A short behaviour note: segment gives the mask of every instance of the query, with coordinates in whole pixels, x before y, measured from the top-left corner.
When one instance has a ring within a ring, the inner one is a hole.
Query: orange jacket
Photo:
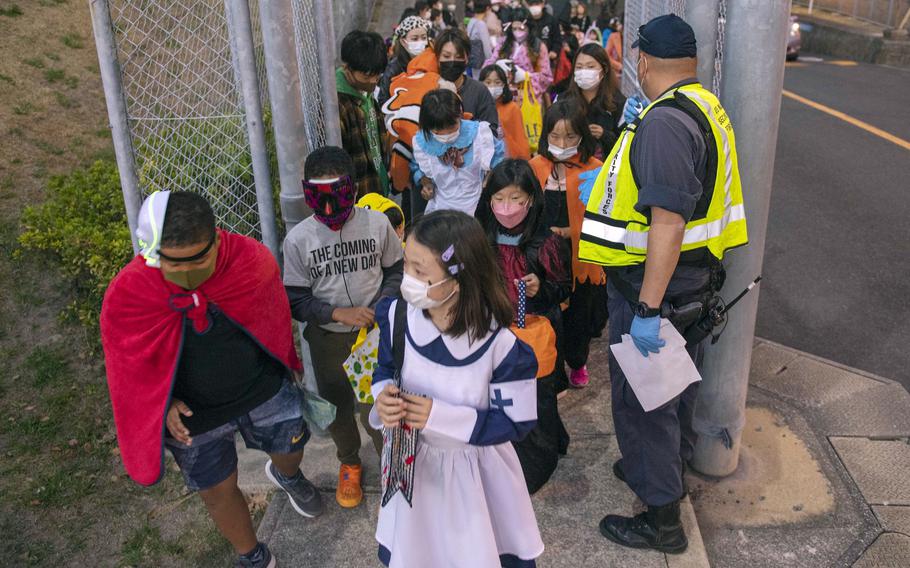
[[[585,206],[579,199],[579,175],[583,172],[600,168],[603,162],[593,157],[583,164],[577,155],[568,162],[580,167],[566,167],[566,194],[571,235],[573,276],[576,282],[602,285],[606,283],[606,276],[601,266],[578,261],[578,256],[580,233],[585,210]],[[546,184],[555,164],[543,155],[538,155],[529,162],[543,189]]]
[[[622,32],[614,32],[609,35],[605,49],[610,60],[611,66],[616,73],[620,73],[622,70],[622,51],[623,47],[622,40]]]
[[[399,193],[411,186],[411,176],[409,166],[412,156],[412,139],[418,130],[420,107],[423,96],[430,91],[438,88],[439,75],[437,59],[432,49],[427,49],[409,62],[407,72],[394,77],[390,85],[391,97],[382,108],[387,129],[392,138],[392,153],[389,171],[393,189]]]
[[[497,109],[499,120],[503,133],[503,140],[505,144],[507,156],[510,158],[530,160],[531,157],[528,139],[524,128],[522,114],[520,108],[514,100],[507,103],[503,103],[497,100]]]

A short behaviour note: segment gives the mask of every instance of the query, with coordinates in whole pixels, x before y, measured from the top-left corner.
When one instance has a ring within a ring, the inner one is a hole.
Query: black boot
[[[614,515],[608,515],[600,522],[600,530],[604,537],[618,544],[629,547],[641,549],[650,548],[661,552],[673,554],[681,553],[686,550],[688,543],[680,518],[679,501],[660,507],[649,507],[648,511],[631,518]]]

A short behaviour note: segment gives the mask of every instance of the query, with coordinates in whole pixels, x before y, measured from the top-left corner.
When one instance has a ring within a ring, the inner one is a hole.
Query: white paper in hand
[[[682,393],[689,384],[701,380],[701,376],[685,349],[685,340],[668,320],[662,318],[659,335],[667,344],[657,353],[649,353],[648,357],[644,357],[636,347],[630,335],[624,333],[621,343],[611,345],[611,349],[633,391],[646,412],[660,407]]]

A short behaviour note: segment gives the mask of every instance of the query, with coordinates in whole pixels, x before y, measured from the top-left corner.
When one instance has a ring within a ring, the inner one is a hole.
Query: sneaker
[[[257,547],[249,554],[240,556],[236,565],[242,568],[277,568],[277,559],[272,555],[267,546],[263,543],[258,543]]]
[[[323,513],[324,507],[321,496],[317,488],[299,472],[293,479],[285,480],[275,468],[271,460],[267,461],[265,468],[265,472],[270,481],[287,493],[290,503],[297,512],[304,517],[313,518]]]
[[[361,485],[362,465],[355,466],[343,464],[340,466],[338,486],[336,492],[336,499],[339,505],[344,508],[352,508],[356,507],[361,503],[363,496]]]
[[[589,375],[586,366],[584,366],[579,369],[572,369],[569,378],[570,385],[574,388],[583,388],[589,385]]]

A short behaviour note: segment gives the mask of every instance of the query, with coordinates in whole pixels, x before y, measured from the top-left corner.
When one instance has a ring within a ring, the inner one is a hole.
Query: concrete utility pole
[[[737,0],[728,2],[722,78],[721,100],[731,119],[735,131],[750,243],[748,247],[732,251],[725,260],[727,279],[722,295],[729,300],[744,288],[761,272],[764,251],[784,73],[785,53],[791,4],[790,0]],[[745,420],[745,409],[758,300],[758,287],[745,297],[729,315],[726,329],[716,345],[708,347],[702,369],[703,382],[700,388],[694,423],[695,430],[700,434],[692,464],[697,471],[714,476],[730,475],[738,465],[741,435]]]

